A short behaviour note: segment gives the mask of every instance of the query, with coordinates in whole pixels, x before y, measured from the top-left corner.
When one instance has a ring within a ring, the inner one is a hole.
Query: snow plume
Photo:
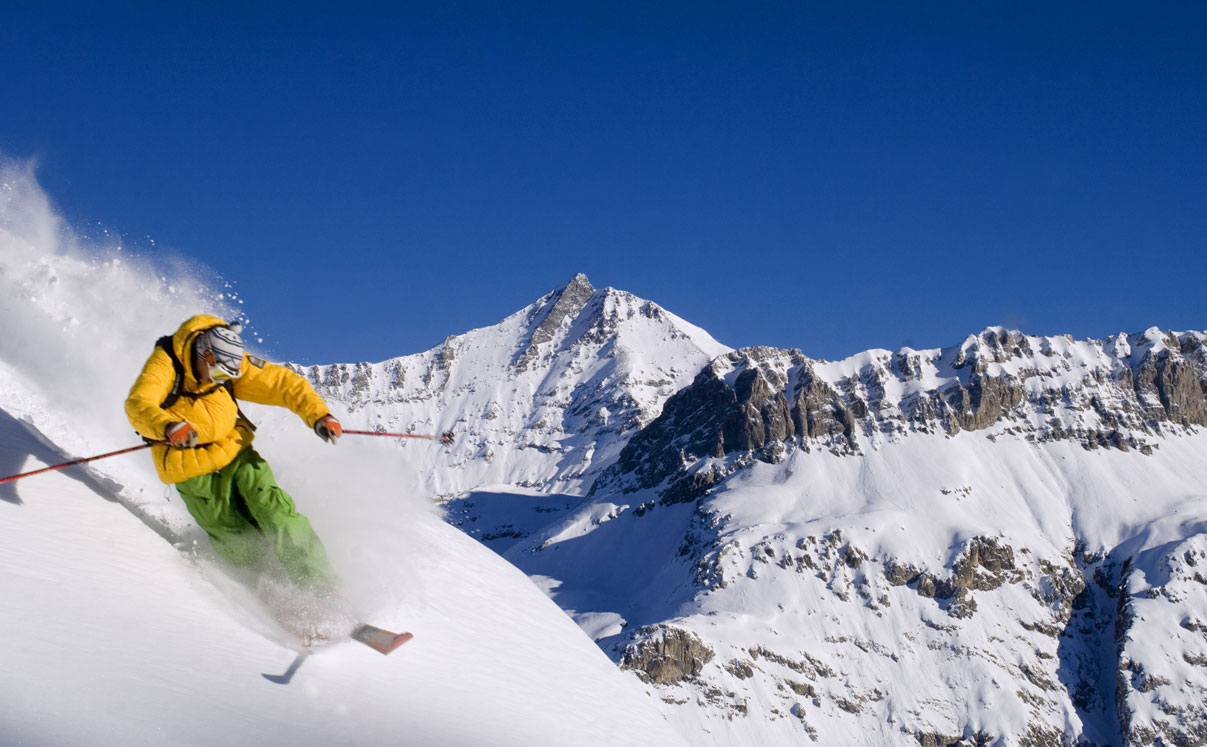
[[[414,548],[426,545],[419,522],[438,521],[436,507],[420,488],[420,475],[400,459],[397,446],[391,439],[345,436],[335,448],[319,440],[287,410],[252,405],[244,408],[259,427],[255,448],[271,462],[275,476],[311,520],[325,544],[345,595],[364,616],[401,598],[418,601],[422,594],[421,575],[414,572]]]
[[[2,160],[0,166],[0,360],[28,388],[57,405],[55,410],[72,413],[72,429],[99,441],[130,432],[121,411],[121,402],[156,338],[175,329],[183,318],[202,312],[228,317],[232,310],[205,270],[169,258],[161,270],[124,250],[117,239],[88,240],[72,230],[58,214],[36,180],[33,164]]]
[[[158,337],[173,332],[184,319],[201,312],[233,320],[238,314],[238,301],[215,271],[163,253],[151,258],[131,254],[116,237],[89,239],[66,223],[38,183],[32,163],[0,160],[0,411],[29,425],[64,452],[63,458],[102,453],[138,443],[123,413],[123,400]],[[335,450],[320,441],[290,412],[244,404],[244,408],[261,428],[256,445],[324,539],[342,576],[358,579],[360,599],[372,606],[400,591],[387,586],[382,558],[408,546],[408,518],[432,510],[413,484],[414,476],[400,465],[385,439],[344,440]],[[172,538],[198,539],[198,553],[208,558],[208,546],[170,489],[160,484],[145,454],[133,454],[91,464],[93,474],[117,480],[116,490],[125,504]]]

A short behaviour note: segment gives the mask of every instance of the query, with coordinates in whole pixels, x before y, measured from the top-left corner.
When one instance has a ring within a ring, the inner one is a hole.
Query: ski
[[[387,655],[412,638],[412,634],[408,632],[402,633],[395,633],[367,624],[361,623],[351,634],[352,639],[364,644],[384,655]]]

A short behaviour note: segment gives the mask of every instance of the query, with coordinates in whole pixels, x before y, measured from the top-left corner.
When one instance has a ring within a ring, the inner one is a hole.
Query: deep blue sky
[[[303,363],[372,360],[428,349],[446,336],[496,322],[582,271],[596,283],[648,297],[733,345],[799,347],[813,357],[838,358],[872,347],[941,347],[993,323],[1079,338],[1147,328],[1207,329],[1207,11],[1200,2],[1141,3],[961,2],[708,3],[637,2],[281,4],[249,11],[234,3],[6,3],[0,7],[0,153],[39,161],[38,176],[60,210],[77,226],[105,225],[141,254],[173,251],[203,261],[234,283],[273,355]]]

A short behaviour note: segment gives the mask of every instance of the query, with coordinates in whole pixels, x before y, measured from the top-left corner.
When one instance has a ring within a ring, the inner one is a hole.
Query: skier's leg
[[[312,528],[308,519],[297,511],[294,501],[277,483],[267,462],[249,446],[235,460],[241,464],[235,475],[235,488],[242,496],[252,517],[261,530],[292,580],[299,585],[310,586],[320,590],[329,590],[334,581],[323,545]]]
[[[185,505],[197,523],[207,534],[216,552],[229,563],[239,566],[255,564],[264,556],[266,543],[263,536],[234,505],[232,493],[234,471],[232,464],[218,472],[199,476],[177,484],[177,489]]]

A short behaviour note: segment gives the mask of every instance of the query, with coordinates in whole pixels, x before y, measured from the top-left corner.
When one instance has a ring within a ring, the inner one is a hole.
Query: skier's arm
[[[130,423],[140,435],[155,440],[163,439],[168,425],[179,420],[168,413],[161,405],[170,393],[175,383],[175,371],[168,355],[161,349],[157,348],[148,359],[130,391],[125,403],[125,410]]]
[[[306,379],[287,368],[249,357],[244,363],[242,375],[235,381],[234,390],[237,398],[255,403],[286,407],[296,414],[312,429],[319,420],[330,413],[329,408]]]

